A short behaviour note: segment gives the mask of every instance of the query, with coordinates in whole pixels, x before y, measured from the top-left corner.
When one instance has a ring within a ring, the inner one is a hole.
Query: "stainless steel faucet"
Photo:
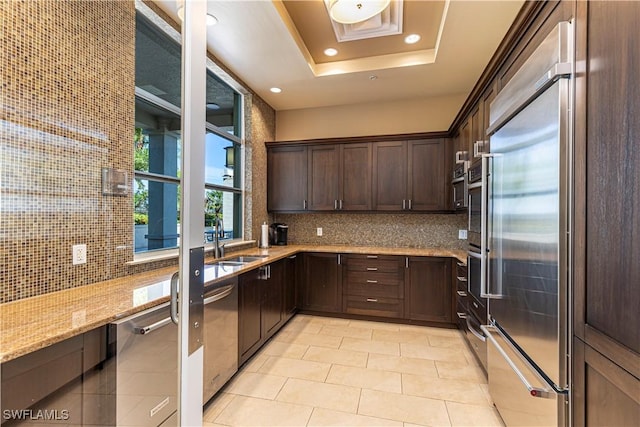
[[[220,237],[224,238],[224,228],[223,219],[216,217],[214,221],[214,258],[220,258],[224,256],[224,244],[219,246],[219,239]]]

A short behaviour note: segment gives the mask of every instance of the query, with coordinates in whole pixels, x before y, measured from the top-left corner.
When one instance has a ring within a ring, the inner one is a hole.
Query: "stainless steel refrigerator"
[[[563,426],[569,423],[569,324],[568,311],[569,207],[571,135],[572,63],[572,25],[562,21],[541,43],[497,96],[490,107],[490,153],[486,158],[489,172],[486,209],[487,219],[486,242],[488,250],[484,295],[489,298],[489,324],[482,328],[487,335],[489,390],[498,411],[508,426]]]

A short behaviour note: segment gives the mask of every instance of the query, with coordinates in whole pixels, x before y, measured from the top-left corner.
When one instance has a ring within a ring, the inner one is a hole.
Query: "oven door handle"
[[[147,326],[133,328],[133,333],[140,335],[145,335],[172,323],[172,317],[168,317],[164,319]]]
[[[466,322],[468,330],[477,338],[482,342],[486,342],[486,337],[484,336],[479,332],[471,325],[470,317],[468,314],[466,317]]]
[[[231,294],[235,286],[235,285],[232,284],[224,287],[218,290],[214,293],[211,295],[206,297],[203,302],[203,305],[207,305],[214,302],[221,300],[225,298]]]

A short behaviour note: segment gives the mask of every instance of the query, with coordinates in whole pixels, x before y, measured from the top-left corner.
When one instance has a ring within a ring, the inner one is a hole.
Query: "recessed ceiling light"
[[[270,88],[270,90],[272,93],[281,93],[282,91],[282,89],[277,87],[274,87]]]
[[[208,26],[212,26],[218,23],[218,19],[213,15],[208,13],[206,16],[206,25]],[[184,19],[184,6],[179,6],[177,10],[177,14],[180,20],[183,21]]]
[[[411,34],[407,36],[406,36],[404,40],[406,44],[413,44],[418,42],[421,38],[421,36],[417,34]]]
[[[218,23],[218,19],[213,15],[208,13],[206,17],[206,22],[207,26],[212,26],[217,24]]]
[[[328,56],[333,56],[337,55],[338,51],[334,48],[328,48],[324,50],[324,54]]]

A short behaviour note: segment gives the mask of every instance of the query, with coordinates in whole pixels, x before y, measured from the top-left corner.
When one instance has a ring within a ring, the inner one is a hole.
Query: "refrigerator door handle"
[[[558,390],[554,387],[544,388],[534,387],[520,370],[494,337],[493,333],[502,335],[498,329],[494,327],[485,325],[481,325],[480,328],[485,334],[487,339],[501,355],[525,387],[528,389],[530,396],[538,398],[556,399],[558,394],[563,394],[567,392],[564,390]],[[541,383],[549,385],[547,381],[543,379],[533,367],[529,363],[522,359],[531,372],[538,378]]]

